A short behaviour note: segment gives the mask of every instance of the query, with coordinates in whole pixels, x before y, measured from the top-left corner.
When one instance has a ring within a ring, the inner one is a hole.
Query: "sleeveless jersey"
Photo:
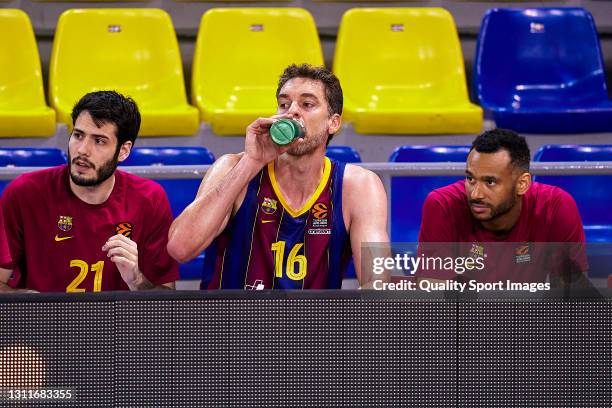
[[[280,191],[275,175],[274,162],[269,163],[249,183],[244,201],[236,214],[228,223],[225,229],[207,250],[202,288],[215,289],[333,289],[341,287],[342,279],[350,257],[350,244],[342,216],[342,185],[345,163],[333,161],[325,157],[323,176],[315,192],[302,208],[296,211],[290,208]]]

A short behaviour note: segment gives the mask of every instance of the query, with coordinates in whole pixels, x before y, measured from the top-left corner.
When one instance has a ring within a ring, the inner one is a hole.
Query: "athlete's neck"
[[[291,208],[296,209],[301,208],[307,202],[317,189],[323,175],[324,169],[324,155],[319,154],[315,155],[291,156],[286,154],[279,157],[274,163],[276,179],[280,189]]]
[[[115,181],[115,176],[114,174],[103,182],[95,186],[80,186],[74,183],[70,177],[69,180],[71,190],[78,198],[86,203],[95,205],[104,203],[109,197],[114,187]]]
[[[522,197],[519,197],[514,206],[506,213],[500,216],[495,218],[494,220],[481,222],[481,224],[485,229],[494,233],[494,234],[501,235],[508,233],[515,225],[518,221],[520,217],[522,206]]]

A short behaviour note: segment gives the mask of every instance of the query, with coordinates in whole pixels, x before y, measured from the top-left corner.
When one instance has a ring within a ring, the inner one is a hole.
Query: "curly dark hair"
[[[135,142],[138,134],[141,122],[141,117],[137,105],[132,99],[121,94],[115,91],[96,91],[84,95],[75,105],[72,111],[71,117],[74,125],[78,117],[83,111],[87,111],[91,116],[95,124],[99,126],[105,123],[112,123],[116,125],[117,129],[117,138],[118,142],[117,149],[127,141]]]
[[[512,165],[525,171],[529,171],[530,161],[531,156],[529,148],[525,138],[512,130],[499,128],[487,131],[478,136],[473,142],[470,151],[473,149],[480,153],[495,153],[502,149],[508,151],[510,156]]]

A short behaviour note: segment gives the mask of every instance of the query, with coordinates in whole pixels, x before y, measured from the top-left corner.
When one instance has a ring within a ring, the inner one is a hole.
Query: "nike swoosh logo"
[[[58,242],[70,239],[74,237],[75,236],[71,236],[61,237],[57,235],[55,237],[55,241]]]
[[[268,223],[275,222],[275,220],[262,220],[262,223]]]

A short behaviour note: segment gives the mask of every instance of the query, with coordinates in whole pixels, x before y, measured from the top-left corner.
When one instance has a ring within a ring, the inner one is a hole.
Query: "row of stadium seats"
[[[340,23],[333,68],[343,84],[345,117],[359,134],[427,134],[478,133],[482,127],[482,108],[491,113],[498,126],[529,133],[579,133],[612,131],[612,103],[608,98],[599,39],[591,14],[580,8],[492,9],[484,16],[475,59],[474,97],[483,108],[470,102],[466,84],[464,62],[454,20],[446,10],[439,8],[364,8],[347,10]],[[49,70],[49,108],[46,103],[36,42],[28,16],[20,10],[0,9],[0,36],[12,39],[0,45],[0,137],[52,136],[56,122],[71,124],[70,113],[75,102],[86,92],[102,89],[115,89],[134,98],[142,110],[141,136],[195,135],[201,120],[209,124],[216,135],[242,134],[247,124],[259,116],[268,116],[276,110],[275,89],[279,74],[290,63],[324,64],[314,18],[305,10],[296,8],[221,8],[208,10],[202,17],[193,59],[190,106],[187,99],[177,38],[169,15],[160,9],[71,9],[60,15],[54,39]]]
[[[537,181],[558,186],[569,192],[577,202],[584,225],[588,242],[612,242],[612,215],[607,210],[612,201],[611,176],[536,176]],[[421,208],[428,193],[434,189],[455,182],[459,177],[393,177],[390,197],[391,205],[391,241],[396,242],[417,242],[421,217]],[[213,163],[215,157],[204,147],[136,147],[123,165],[132,166],[165,165],[203,165]],[[555,161],[612,161],[612,145],[544,145],[535,153],[534,161],[548,162]],[[404,146],[396,149],[390,157],[391,162],[465,162],[470,146]],[[0,166],[34,167],[39,166],[52,166],[66,163],[66,156],[61,150],[52,148],[0,148]],[[167,192],[174,216],[178,215],[194,198],[200,183],[200,179],[177,179],[173,180],[157,180]],[[347,146],[330,146],[326,155],[345,162],[361,162],[358,152]],[[198,279],[202,273],[204,255],[202,253],[196,260],[181,266],[181,279]],[[3,180],[0,184],[0,193],[7,183]]]

